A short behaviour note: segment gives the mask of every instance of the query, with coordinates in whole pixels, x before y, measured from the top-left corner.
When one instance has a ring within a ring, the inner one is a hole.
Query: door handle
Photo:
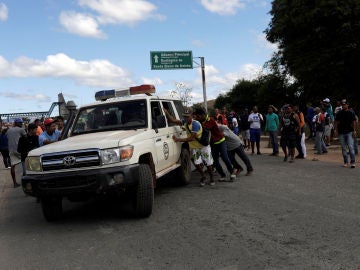
[[[161,141],[161,138],[157,138],[159,139],[156,139],[156,143],[157,142]]]

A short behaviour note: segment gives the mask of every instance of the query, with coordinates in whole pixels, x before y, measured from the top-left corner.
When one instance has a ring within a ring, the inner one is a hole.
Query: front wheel
[[[55,221],[60,219],[62,215],[62,198],[56,197],[44,197],[46,198],[41,198],[41,202],[43,213],[44,216],[46,220],[50,222]]]
[[[135,195],[135,215],[138,217],[148,217],[151,215],[154,202],[154,196],[153,179],[151,170],[149,164],[139,164],[139,181]]]

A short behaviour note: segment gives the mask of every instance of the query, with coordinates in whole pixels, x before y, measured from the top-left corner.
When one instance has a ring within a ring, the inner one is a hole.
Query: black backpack
[[[197,141],[204,146],[208,146],[210,143],[211,136],[211,132],[208,128],[207,130],[203,125],[202,128],[202,133],[200,138],[196,138]],[[190,130],[187,124],[186,126],[187,128],[190,133]]]

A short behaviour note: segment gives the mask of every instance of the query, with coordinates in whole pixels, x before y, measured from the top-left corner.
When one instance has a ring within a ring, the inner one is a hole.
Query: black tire
[[[190,183],[191,179],[191,164],[190,153],[188,149],[184,148],[182,148],[179,160],[180,160],[181,165],[176,171],[176,178],[178,183],[182,185],[186,185]]]
[[[135,216],[142,218],[148,217],[151,215],[154,202],[154,196],[153,179],[151,170],[149,164],[139,164],[139,181],[135,195]]]
[[[59,220],[62,216],[62,198],[56,197],[44,197],[46,198],[41,198],[41,202],[43,213],[44,216],[46,220],[50,222]]]

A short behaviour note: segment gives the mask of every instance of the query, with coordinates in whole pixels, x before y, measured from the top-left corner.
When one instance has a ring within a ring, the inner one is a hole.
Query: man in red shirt
[[[194,113],[196,115],[196,119],[201,122],[203,127],[211,131],[211,150],[213,157],[214,161],[214,165],[221,177],[218,181],[226,181],[226,175],[222,167],[219,162],[219,157],[220,155],[227,168],[230,174],[230,181],[233,181],[236,177],[232,164],[228,156],[227,152],[227,148],[225,138],[223,134],[220,130],[215,120],[211,117],[209,117],[203,108],[197,108]]]

